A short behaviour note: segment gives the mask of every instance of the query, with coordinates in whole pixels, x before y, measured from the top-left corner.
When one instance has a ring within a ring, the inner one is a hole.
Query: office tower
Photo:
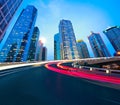
[[[58,32],[57,34],[54,35],[54,60],[61,60],[61,48],[60,45],[61,47],[60,43],[61,44],[60,40],[60,36]]]
[[[35,58],[36,61],[41,61],[42,59],[42,53],[43,47],[43,43],[40,39],[37,44],[37,46]]]
[[[91,34],[88,38],[92,49],[95,57],[107,57],[111,56],[109,52],[108,51],[108,50],[103,41],[99,33],[95,33],[91,32]]]
[[[45,47],[43,47],[42,52],[42,61],[46,61],[47,59],[47,48]]]
[[[30,46],[28,56],[28,61],[35,61],[35,55],[36,53],[37,45],[39,38],[40,32],[38,27],[35,27],[33,33]]]
[[[61,58],[64,59],[75,59],[79,58],[78,52],[76,44],[76,40],[74,32],[71,21],[67,20],[61,20],[59,26],[59,32],[61,39],[60,37],[62,44],[61,42],[62,47],[61,45],[61,52],[62,50],[61,54]]]
[[[113,26],[115,27],[111,27],[107,29],[104,31],[103,32],[107,37],[116,51],[120,51],[120,26]]]
[[[80,58],[90,58],[90,57],[86,43],[82,40],[78,40],[77,43],[78,53]]]
[[[0,53],[0,62],[5,62],[5,61],[9,62],[9,58],[11,63],[12,60],[13,62],[17,61],[15,62],[20,62],[27,61],[29,49],[31,41],[31,40],[33,33],[34,27],[36,20],[37,14],[37,10],[34,6],[30,6],[30,5],[25,8],[27,9],[23,9],[23,10],[20,15],[15,24],[7,39],[7,40]],[[10,52],[14,52],[14,56],[13,53]]]
[[[14,15],[17,9],[22,2],[24,0],[0,0],[0,43],[4,37],[6,30],[10,22],[10,21]]]

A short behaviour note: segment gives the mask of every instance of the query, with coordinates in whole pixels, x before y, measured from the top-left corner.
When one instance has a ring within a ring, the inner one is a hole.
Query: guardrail
[[[95,71],[106,72],[106,74],[113,73],[115,73],[120,74],[120,70],[115,70],[106,68],[102,68],[90,67],[86,66],[76,65],[72,64],[72,65],[74,68],[78,68],[86,70],[93,71],[94,72]]]
[[[36,62],[10,62],[4,63],[0,63],[0,70],[4,70],[9,69],[20,67],[28,66],[32,66],[42,64],[53,62],[60,62],[65,60],[58,60],[54,61],[46,61],[40,62],[42,61],[38,62],[34,61]]]
[[[0,70],[4,70],[9,69],[20,67],[31,66],[42,64],[48,63],[46,62],[37,62],[35,63],[12,63],[8,65],[0,66]]]

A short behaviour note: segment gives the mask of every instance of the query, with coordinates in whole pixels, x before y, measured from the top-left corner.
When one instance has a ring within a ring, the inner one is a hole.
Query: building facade
[[[120,51],[120,26],[113,26],[115,27],[111,27],[107,29],[104,31],[103,32],[107,37],[116,51]]]
[[[99,33],[95,33],[91,32],[91,34],[88,38],[89,41],[92,49],[95,57],[110,57],[111,56],[108,50],[101,37]]]
[[[29,5],[30,6],[27,6],[25,10],[24,8],[20,15],[15,24],[6,41],[0,53],[0,62],[7,62],[5,61],[9,62],[8,58],[9,60],[10,58],[10,63],[11,61],[14,62],[22,62],[27,61],[29,48],[30,47],[31,39],[33,34],[34,26],[36,21],[37,13],[37,9],[33,6]],[[14,55],[13,53],[14,51]]]
[[[42,61],[46,61],[47,59],[47,48],[45,47],[43,47],[42,52]]]
[[[86,44],[83,40],[78,40],[77,42],[77,46],[80,59],[81,58],[90,58],[89,52]]]
[[[6,30],[10,22],[10,21],[14,15],[17,9],[22,2],[24,0],[0,0],[0,43],[4,37]]]
[[[79,58],[76,42],[76,40],[73,28],[71,21],[67,20],[61,20],[59,26],[59,31],[61,43],[61,52],[62,50],[61,54],[61,58],[64,59],[78,59]]]
[[[61,47],[60,43],[61,44],[60,40],[60,36],[58,32],[57,34],[54,35],[54,60],[61,60],[61,48],[60,45]]]
[[[35,27],[33,33],[30,46],[28,56],[28,61],[36,61],[35,57],[36,53],[37,45],[39,38],[40,32],[38,27]]]
[[[39,40],[37,44],[37,46],[35,58],[36,61],[41,61],[42,60],[42,56],[43,44],[41,40]]]

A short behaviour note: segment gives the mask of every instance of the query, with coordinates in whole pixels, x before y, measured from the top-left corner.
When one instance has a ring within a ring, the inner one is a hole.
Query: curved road
[[[74,77],[62,74],[49,70],[43,65],[42,66],[38,65],[37,66],[33,66],[17,68],[13,69],[7,74],[1,70],[0,75],[0,105],[120,105],[120,85],[109,84],[112,86],[107,86],[106,83],[103,83],[85,79],[79,78]]]

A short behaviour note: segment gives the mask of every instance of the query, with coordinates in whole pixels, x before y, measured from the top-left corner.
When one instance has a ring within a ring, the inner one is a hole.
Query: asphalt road
[[[12,71],[12,75],[9,71],[9,74],[5,75],[2,75],[6,73],[0,73],[0,105],[120,105],[120,90],[119,86],[116,85],[117,88],[108,87],[100,84],[96,82],[83,79],[60,74],[46,69],[44,66],[38,66],[34,67],[27,67],[15,69],[13,69],[15,72]]]

